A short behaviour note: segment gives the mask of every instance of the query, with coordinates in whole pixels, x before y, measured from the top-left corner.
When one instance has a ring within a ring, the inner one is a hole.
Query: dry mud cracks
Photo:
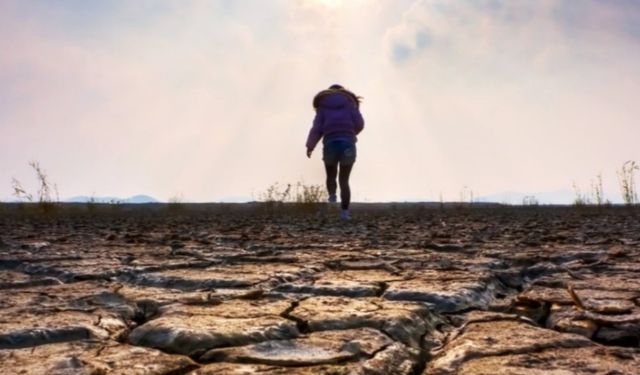
[[[64,207],[53,216],[30,215],[13,207],[5,207],[0,219],[0,373],[9,374],[637,374],[640,367],[640,216],[636,211],[620,208],[596,210],[565,208],[452,207],[443,209],[407,205],[356,207],[356,220],[344,223],[332,219],[332,211],[322,216],[284,207],[266,212],[259,206],[188,206],[177,212],[164,206],[122,207],[116,212],[77,212],[81,207]]]

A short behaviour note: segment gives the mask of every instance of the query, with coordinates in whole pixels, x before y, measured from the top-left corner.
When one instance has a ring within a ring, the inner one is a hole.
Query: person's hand
[[[306,154],[308,158],[310,158],[312,154],[312,151],[314,150],[307,148]]]

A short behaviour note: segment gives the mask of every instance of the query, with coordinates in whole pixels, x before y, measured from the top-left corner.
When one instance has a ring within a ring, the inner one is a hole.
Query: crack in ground
[[[378,293],[377,291],[376,296],[381,298],[386,291],[389,287],[389,283],[384,281],[381,281],[377,283],[379,288]]]
[[[309,297],[304,297],[299,300],[292,301],[289,307],[285,311],[280,314],[280,316],[296,323],[297,328],[300,333],[306,334],[312,332],[307,321],[303,319],[298,318],[292,315],[291,314],[295,308],[299,306],[299,303]]]

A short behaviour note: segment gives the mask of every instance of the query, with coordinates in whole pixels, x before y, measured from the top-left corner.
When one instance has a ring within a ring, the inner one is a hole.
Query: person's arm
[[[352,118],[355,126],[354,131],[355,129],[355,134],[358,135],[364,128],[364,120],[362,115],[359,110],[359,108],[354,108],[352,112]]]
[[[309,133],[306,144],[307,151],[307,155],[309,158],[313,150],[321,138],[323,134],[322,127],[322,115],[320,111],[317,111],[313,121],[313,125]]]

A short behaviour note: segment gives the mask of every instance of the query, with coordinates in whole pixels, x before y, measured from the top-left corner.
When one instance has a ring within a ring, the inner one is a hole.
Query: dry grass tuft
[[[180,212],[185,210],[184,198],[182,194],[178,194],[174,195],[168,199],[167,204],[167,208],[169,212],[175,213]]]
[[[303,182],[298,182],[294,184],[289,183],[285,185],[277,182],[267,188],[265,192],[259,194],[258,201],[263,202],[268,214],[273,214],[277,211],[284,212],[286,207],[295,212],[315,212],[324,201],[325,191],[321,185],[306,184]]]
[[[57,184],[51,182],[47,174],[37,161],[32,161],[27,164],[34,170],[38,182],[37,199],[38,207],[46,213],[50,213],[55,211],[56,203],[59,202],[59,196]],[[17,179],[12,178],[12,183],[13,195],[21,201],[33,202],[35,194],[29,193]]]
[[[619,183],[623,200],[627,205],[632,205],[638,203],[638,198],[635,181],[635,172],[640,169],[639,165],[634,161],[626,161],[618,172]]]
[[[575,195],[574,201],[574,205],[579,206],[590,205],[591,203],[589,196],[580,189],[574,181],[573,184],[574,195]]]

